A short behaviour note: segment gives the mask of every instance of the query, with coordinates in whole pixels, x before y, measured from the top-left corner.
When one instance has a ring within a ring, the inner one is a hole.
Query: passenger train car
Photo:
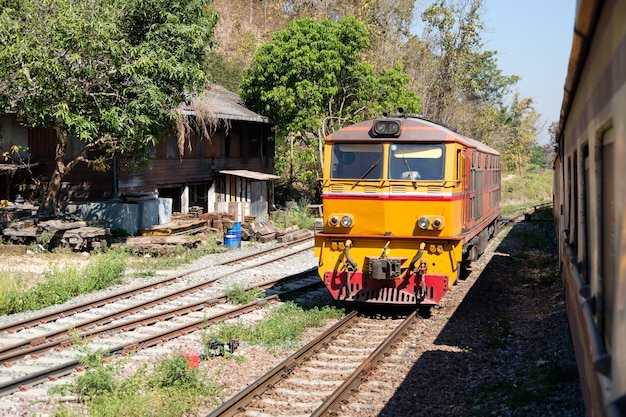
[[[556,134],[558,146],[555,162],[554,209],[567,314],[588,416],[626,416],[626,23],[626,2],[621,0],[580,0],[578,4],[571,52],[560,119]]]
[[[343,301],[422,306],[436,305],[461,274],[462,262],[475,260],[484,250],[490,237],[494,235],[497,220],[500,215],[500,156],[494,149],[444,126],[416,117],[406,116],[401,112],[396,116],[360,122],[337,131],[325,138],[322,186],[323,206],[323,229],[315,233],[315,253],[319,261],[319,274],[334,299]]]

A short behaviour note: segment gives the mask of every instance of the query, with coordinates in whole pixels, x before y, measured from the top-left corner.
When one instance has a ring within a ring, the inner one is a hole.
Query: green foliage
[[[197,368],[190,368],[186,358],[178,354],[163,359],[151,370],[146,363],[134,373],[123,378],[120,374],[128,360],[103,361],[107,352],[93,352],[88,349],[86,344],[77,344],[82,355],[80,361],[87,368],[85,372],[77,376],[72,383],[52,389],[57,393],[71,393],[79,397],[79,401],[85,405],[91,416],[105,417],[130,416],[157,416],[176,417],[194,412],[200,407],[213,405],[219,398],[223,386],[203,376]],[[70,415],[67,410],[58,415]]]
[[[328,20],[301,19],[292,21],[286,29],[273,34],[272,41],[264,44],[255,53],[253,61],[244,76],[240,89],[240,96],[251,108],[280,122],[276,127],[276,169],[286,177],[304,184],[303,188],[315,188],[314,184],[320,176],[321,158],[319,150],[324,137],[345,125],[374,116],[380,116],[383,109],[401,106],[411,113],[419,112],[419,101],[415,94],[406,88],[408,79],[399,67],[377,73],[374,68],[362,61],[362,55],[369,45],[368,34],[363,24],[350,16],[338,21]]]
[[[450,0],[437,0],[424,9],[421,15],[424,26],[424,33],[421,39],[416,36],[408,40],[405,55],[408,62],[408,71],[418,91],[422,92],[423,114],[431,118],[454,126],[472,136],[479,138],[488,138],[496,131],[494,126],[485,118],[491,114],[482,110],[484,106],[499,108],[513,85],[520,79],[516,76],[505,76],[497,66],[497,51],[485,51],[481,36],[484,26],[481,17],[482,0],[473,0],[461,2]],[[489,132],[484,132],[484,128],[491,124]],[[476,135],[481,129],[486,136]]]
[[[86,369],[84,373],[80,374],[75,380],[75,384],[72,390],[73,393],[82,397],[90,398],[109,394],[115,390],[119,384],[115,377],[123,366],[123,362],[108,362],[103,359],[110,354],[105,351],[92,351],[88,349],[87,344],[82,344],[78,343],[77,348],[82,354],[80,362]]]
[[[11,314],[19,312],[39,309],[62,303],[76,296],[105,288],[112,285],[121,283],[125,268],[125,254],[121,251],[110,251],[101,254],[95,259],[87,264],[82,271],[70,265],[62,269],[55,267],[44,273],[44,280],[32,288],[28,288],[20,284],[20,280],[2,280],[2,294],[0,298],[0,314]]]
[[[225,296],[229,299],[231,303],[239,305],[247,304],[255,300],[263,297],[263,291],[259,289],[249,290],[249,291],[239,285],[235,285],[225,291]]]
[[[309,229],[315,227],[315,214],[307,209],[310,201],[307,197],[300,199],[298,203],[284,210],[277,211],[272,213],[272,219],[278,227],[285,228],[296,225],[301,229]]]
[[[209,71],[214,82],[222,86],[230,91],[238,91],[244,72],[244,68],[241,63],[228,61],[225,57],[215,52],[209,52],[208,59]]]
[[[203,90],[207,80],[205,50],[210,44],[218,17],[205,0],[150,1],[98,0],[87,2],[76,0],[26,0],[0,8],[0,105],[0,111],[5,111],[9,102],[21,122],[28,126],[56,128],[61,152],[65,151],[67,136],[78,138],[85,147],[74,159],[60,157],[50,180],[46,200],[55,202],[61,179],[79,162],[85,160],[92,168],[107,169],[107,158],[114,154],[131,159],[144,157],[146,146],[153,144],[177,116],[176,109],[188,96]],[[88,151],[97,151],[98,159],[89,159]]]
[[[202,381],[199,375],[198,368],[190,368],[188,360],[183,356],[178,354],[170,358],[166,358],[156,367],[154,384],[160,388],[179,388],[183,387],[189,389],[199,389],[202,385]]]
[[[216,329],[208,328],[203,338],[206,352],[210,350],[210,346],[205,345],[212,340],[239,340],[254,344],[274,347],[287,345],[298,341],[306,329],[312,327],[321,327],[330,319],[340,318],[344,311],[328,306],[320,308],[316,307],[306,310],[292,302],[288,302],[272,310],[264,320],[250,325],[238,324],[234,325],[222,323]]]
[[[508,215],[511,214],[519,213],[519,209],[527,207],[530,204],[538,204],[552,201],[553,181],[554,172],[551,170],[526,172],[521,176],[516,175],[509,178],[503,178],[501,186],[503,212]]]
[[[501,151],[502,156],[502,160],[508,172],[514,172],[521,175],[530,162],[533,151],[536,146],[537,124],[539,118],[539,114],[533,106],[533,102],[531,98],[521,98],[516,93],[509,108],[504,108],[502,114],[503,122],[502,135],[503,141],[495,146]]]

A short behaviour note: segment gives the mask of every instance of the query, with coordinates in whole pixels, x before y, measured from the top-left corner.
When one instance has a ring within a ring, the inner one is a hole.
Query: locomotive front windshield
[[[444,169],[445,149],[444,145],[434,144],[390,144],[389,149],[388,178],[392,180],[442,180],[444,176]],[[373,180],[383,178],[383,161],[385,153],[382,144],[334,144],[332,148],[331,169],[331,179],[342,179]]]
[[[382,178],[383,155],[383,148],[382,144],[334,144],[332,149],[331,172],[331,178],[340,179],[378,179]]]
[[[445,149],[443,145],[427,144],[393,144],[390,146],[389,169],[389,179],[406,180],[442,180],[444,176],[444,163]]]

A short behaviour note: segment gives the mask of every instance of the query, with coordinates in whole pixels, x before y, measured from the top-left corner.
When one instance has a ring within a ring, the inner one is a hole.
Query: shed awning
[[[37,167],[38,163],[24,164],[18,164],[0,163],[0,174],[13,174],[18,171],[28,169],[33,167]]]
[[[246,170],[220,170],[219,172],[220,174],[236,176],[251,179],[253,180],[266,181],[274,179],[279,179],[280,177],[276,175],[265,173]]]

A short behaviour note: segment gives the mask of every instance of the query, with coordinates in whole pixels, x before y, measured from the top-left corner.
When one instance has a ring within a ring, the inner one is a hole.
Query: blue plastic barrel
[[[227,230],[224,240],[224,244],[227,248],[234,249],[241,247],[241,222],[235,222],[232,228]]]

